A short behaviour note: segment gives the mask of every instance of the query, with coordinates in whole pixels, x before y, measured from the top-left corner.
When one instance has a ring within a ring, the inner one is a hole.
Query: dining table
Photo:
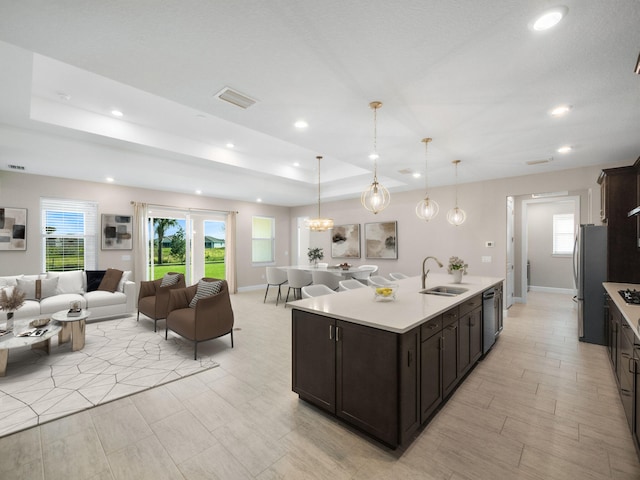
[[[330,272],[343,277],[344,278],[352,278],[352,273],[360,273],[364,271],[358,266],[351,266],[347,268],[340,267],[339,265],[330,265],[326,266],[312,265],[306,265],[300,264],[302,265],[279,266],[278,268],[282,270],[286,270],[293,269],[302,270],[310,272],[317,271],[325,271]]]

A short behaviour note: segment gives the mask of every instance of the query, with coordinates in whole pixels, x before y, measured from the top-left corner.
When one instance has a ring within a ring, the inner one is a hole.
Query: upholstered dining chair
[[[388,285],[393,283],[393,282],[380,275],[373,275],[368,278],[368,281],[369,285],[378,286],[383,286]]]
[[[168,313],[166,320],[165,339],[168,339],[168,330],[172,331],[194,343],[194,360],[196,360],[198,343],[214,339],[227,334],[231,334],[231,348],[234,346],[233,335],[234,315],[230,300],[228,286],[225,280],[210,278],[202,278],[197,284],[185,288],[172,290],[170,294]]]
[[[327,286],[332,290],[337,290],[339,286],[339,281],[343,278],[339,275],[329,271],[320,270],[316,271],[315,270],[311,272],[313,284],[322,284]]]
[[[355,279],[347,279],[339,282],[339,285],[340,291],[344,291],[349,290],[360,288],[367,288],[363,283]]]
[[[409,278],[408,276],[402,273],[398,272],[392,272],[394,273],[390,273],[389,276],[392,280],[400,280],[404,279]]]
[[[310,285],[313,281],[311,273],[303,270],[291,268],[287,270],[288,285],[288,289],[287,294],[285,301],[285,308],[289,298],[289,295],[292,289],[294,290],[294,299],[299,299],[301,296],[301,288],[305,286]]]
[[[267,285],[264,298],[263,303],[265,303],[270,286],[278,286],[278,291],[276,299],[276,307],[281,297],[281,286],[287,283],[287,272],[277,267],[266,267],[266,275]]]
[[[184,274],[176,272],[169,272],[162,278],[150,281],[141,281],[138,299],[138,304],[137,321],[139,321],[140,312],[154,321],[154,332],[157,331],[157,321],[167,317],[170,292],[172,290],[186,287]]]
[[[313,284],[301,288],[301,292],[302,298],[310,298],[329,294],[333,294],[338,293],[327,286],[323,284]]]

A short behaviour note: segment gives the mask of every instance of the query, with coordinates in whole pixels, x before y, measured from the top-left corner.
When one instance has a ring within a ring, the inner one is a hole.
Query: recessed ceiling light
[[[111,111],[112,116],[121,117],[123,116],[123,112],[119,110],[115,109]]]
[[[256,202],[261,203],[262,201],[262,199],[261,198],[257,198],[256,201]]]
[[[236,146],[234,144],[229,142],[230,143],[226,143],[226,147],[230,149],[232,149]]]
[[[413,178],[420,178],[421,176],[422,175],[418,172],[416,172],[412,174]]]
[[[530,28],[531,28],[535,31],[542,31],[547,30],[557,25],[561,21],[568,11],[567,7],[561,6],[545,11],[539,16],[530,24]]]
[[[106,177],[106,179],[105,180],[110,183],[114,182],[114,178],[112,177]]]
[[[300,129],[305,129],[308,127],[308,123],[306,121],[302,120],[299,120],[294,123],[295,128]]]
[[[60,100],[69,101],[71,98],[72,97],[68,94],[64,92],[57,92],[57,94]]]
[[[572,109],[572,105],[561,105],[552,109],[550,112],[551,115],[556,117],[565,115],[567,113]]]
[[[560,153],[566,154],[572,151],[572,147],[567,145],[568,146],[563,146],[557,149],[557,152]]]
[[[293,165],[295,167],[299,167],[300,165],[300,163],[298,162],[294,162]]]
[[[379,154],[378,154],[374,152],[369,155],[369,159],[371,160],[375,160],[379,159]]]
[[[200,195],[202,194],[202,190],[198,190],[200,189],[196,190],[195,189],[195,193],[196,195]]]

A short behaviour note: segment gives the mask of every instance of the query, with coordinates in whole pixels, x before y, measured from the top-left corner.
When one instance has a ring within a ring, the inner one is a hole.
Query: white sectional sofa
[[[6,289],[8,295],[14,287],[28,292],[27,299],[21,307],[14,312],[14,318],[18,319],[50,314],[63,310],[68,310],[71,302],[78,301],[82,307],[90,312],[89,321],[124,315],[131,313],[135,310],[136,302],[136,290],[135,283],[129,280],[132,272],[124,271],[115,291],[97,290],[95,282],[87,283],[87,272],[78,270],[66,272],[48,272],[44,274],[30,275],[0,276],[0,289]],[[40,280],[39,284],[41,295],[40,299],[33,298],[36,280]],[[0,322],[4,322],[6,318],[6,312],[0,309]]]

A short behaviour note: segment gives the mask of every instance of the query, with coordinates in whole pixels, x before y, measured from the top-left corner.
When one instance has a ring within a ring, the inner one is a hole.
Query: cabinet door
[[[634,419],[634,425],[632,430],[633,436],[636,445],[640,450],[640,345],[636,345],[634,351],[634,378],[635,376],[634,385],[634,406],[635,410]]]
[[[421,366],[420,373],[420,381],[421,379],[420,392],[421,422],[425,422],[433,412],[440,404],[443,398],[442,393],[442,367],[441,350],[442,338],[441,334],[437,334],[431,336],[426,340],[421,343],[421,349],[420,362]]]
[[[618,368],[620,380],[620,395],[625,413],[630,429],[633,429],[633,409],[634,405],[633,393],[634,389],[633,351],[633,340],[634,334],[627,321],[622,318],[618,362]]]
[[[400,375],[400,443],[407,439],[416,431],[420,424],[420,411],[418,402],[419,394],[419,380],[418,373],[419,369],[420,327],[400,336],[400,357],[399,361]]]
[[[398,445],[398,335],[393,333],[337,320],[336,324],[337,352],[336,375],[336,414],[349,422],[390,445]]]
[[[469,313],[460,317],[459,323],[458,340],[458,374],[462,375],[467,371],[470,366],[470,324],[471,314]]]
[[[292,315],[292,361],[293,391],[305,400],[335,414],[335,361],[336,357],[335,346],[335,320],[318,315],[294,309]]]
[[[459,333],[458,322],[456,318],[455,321],[450,321],[444,320],[444,324],[442,332],[442,363],[443,399],[453,390],[456,385],[459,378],[458,371],[458,346],[459,342],[458,337]],[[447,316],[446,312],[443,316]]]
[[[473,365],[478,361],[482,354],[482,334],[483,330],[481,309],[477,309],[470,313],[469,324],[469,349],[470,363]]]

